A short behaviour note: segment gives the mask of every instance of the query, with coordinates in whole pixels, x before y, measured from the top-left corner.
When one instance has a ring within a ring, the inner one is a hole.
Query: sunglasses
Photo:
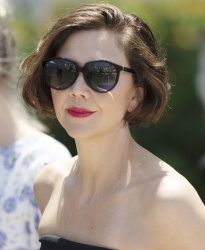
[[[85,80],[88,86],[93,90],[100,93],[105,93],[113,89],[117,83],[119,78],[120,71],[124,71],[129,72],[134,74],[135,73],[133,69],[127,68],[105,60],[101,60],[88,62],[82,67],[80,67],[74,62],[68,59],[63,58],[59,57],[47,59],[42,61],[45,79],[48,85],[52,88],[58,90],[63,90],[68,88],[73,85],[76,80],[78,76],[79,72],[82,72]]]

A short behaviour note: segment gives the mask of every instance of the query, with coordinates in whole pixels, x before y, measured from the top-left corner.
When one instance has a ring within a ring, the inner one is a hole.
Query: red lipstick
[[[93,114],[95,112],[85,109],[86,108],[71,107],[72,108],[67,109],[68,113],[72,116],[74,117],[81,118],[87,117]]]

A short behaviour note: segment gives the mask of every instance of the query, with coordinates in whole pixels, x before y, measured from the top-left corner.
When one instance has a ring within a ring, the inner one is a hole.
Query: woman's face
[[[107,133],[117,132],[124,127],[125,123],[123,117],[130,107],[136,107],[140,97],[137,89],[135,88],[132,74],[121,70],[117,85],[110,91],[106,93],[99,93],[94,91],[87,85],[82,73],[80,72],[77,79],[73,85],[67,89],[63,90],[57,90],[51,89],[54,106],[57,118],[70,136],[76,139],[81,139],[95,136],[101,136]],[[98,60],[107,60],[126,67],[129,67],[128,62],[123,50],[117,41],[114,34],[106,30],[92,30],[88,31],[80,31],[72,35],[67,39],[59,50],[56,56],[67,58],[75,62],[80,66],[84,66],[85,63]]]

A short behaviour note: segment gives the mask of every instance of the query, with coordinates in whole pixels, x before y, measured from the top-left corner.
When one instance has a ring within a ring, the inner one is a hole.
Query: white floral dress
[[[24,138],[9,146],[5,147],[0,147],[0,250],[37,250],[40,246],[38,239],[38,226],[41,215],[34,197],[33,190],[33,181],[38,171],[47,163],[58,160],[64,160],[72,157],[66,147],[51,137],[41,133],[39,133],[34,136]]]

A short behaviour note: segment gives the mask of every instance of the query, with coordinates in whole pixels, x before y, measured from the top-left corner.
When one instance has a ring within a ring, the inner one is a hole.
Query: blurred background
[[[172,94],[167,108],[162,117],[158,123],[147,128],[143,128],[137,129],[131,128],[132,135],[138,143],[165,161],[172,166],[189,180],[196,189],[205,203],[205,0],[111,0],[107,1],[108,2],[117,6],[124,11],[128,13],[135,13],[147,22],[160,42],[166,55],[169,74],[169,80],[172,86]],[[31,52],[36,48],[37,43],[42,35],[46,32],[46,28],[58,18],[72,8],[78,6],[83,3],[99,3],[103,1],[73,0],[7,0],[12,7],[13,11],[13,16],[11,19],[11,26],[13,29],[17,40],[18,54],[20,62]],[[65,144],[74,156],[77,153],[73,139],[68,137],[66,133],[61,127],[56,120],[47,119],[42,121],[50,127],[51,135]]]

